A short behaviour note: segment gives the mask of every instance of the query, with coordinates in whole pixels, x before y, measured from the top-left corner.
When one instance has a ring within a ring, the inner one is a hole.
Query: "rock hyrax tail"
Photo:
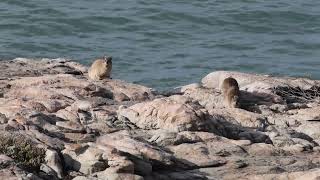
[[[238,83],[235,78],[229,77],[225,79],[224,80],[222,84],[221,88],[223,95],[224,104],[228,107],[233,108],[239,107],[239,100],[240,92]]]
[[[110,78],[112,67],[112,57],[110,57],[104,56],[103,59],[99,59],[95,60],[91,66],[88,71],[88,75],[90,79],[96,80],[100,80],[104,78]]]

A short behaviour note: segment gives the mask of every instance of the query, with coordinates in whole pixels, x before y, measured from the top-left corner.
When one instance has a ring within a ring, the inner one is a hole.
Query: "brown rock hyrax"
[[[110,78],[112,67],[112,57],[109,57],[105,56],[101,59],[99,59],[95,60],[91,66],[88,71],[88,75],[90,79],[95,80],[100,80],[106,78]]]
[[[235,78],[229,77],[225,79],[224,80],[221,86],[221,90],[223,95],[223,99],[225,106],[232,108],[240,107],[239,106],[239,100],[240,92],[238,83]]]

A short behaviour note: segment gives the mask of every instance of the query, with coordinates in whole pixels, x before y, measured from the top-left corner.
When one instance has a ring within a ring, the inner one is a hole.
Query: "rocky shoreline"
[[[124,179],[145,180],[231,179],[315,179],[320,177],[320,106],[317,93],[320,81],[300,78],[283,78],[224,71],[210,73],[199,83],[187,85],[168,92],[158,92],[150,88],[114,79],[107,79],[99,81],[87,80],[87,67],[65,59],[43,59],[35,60],[18,58],[13,60],[0,62],[0,174],[3,179],[34,179],[117,180]],[[224,78],[233,76],[239,82],[241,93],[240,104],[242,108],[225,108],[222,104],[222,97],[219,87]]]

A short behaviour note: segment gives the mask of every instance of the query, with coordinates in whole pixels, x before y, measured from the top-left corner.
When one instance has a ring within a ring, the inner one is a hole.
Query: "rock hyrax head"
[[[111,65],[112,63],[112,57],[110,56],[105,56],[102,58],[106,61],[106,65]]]

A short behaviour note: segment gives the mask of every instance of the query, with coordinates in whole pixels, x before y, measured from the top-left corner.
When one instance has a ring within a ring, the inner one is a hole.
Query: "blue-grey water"
[[[122,79],[160,89],[164,89],[198,81],[207,73],[217,70],[231,70],[279,75],[300,76],[306,76],[320,80],[320,0],[314,0],[179,0],[77,0],[73,1],[61,0],[0,0],[0,59],[11,59],[17,57],[47,57],[51,58],[62,57],[74,59],[84,64],[90,64],[94,58],[107,54],[112,55],[114,60],[113,77]]]

